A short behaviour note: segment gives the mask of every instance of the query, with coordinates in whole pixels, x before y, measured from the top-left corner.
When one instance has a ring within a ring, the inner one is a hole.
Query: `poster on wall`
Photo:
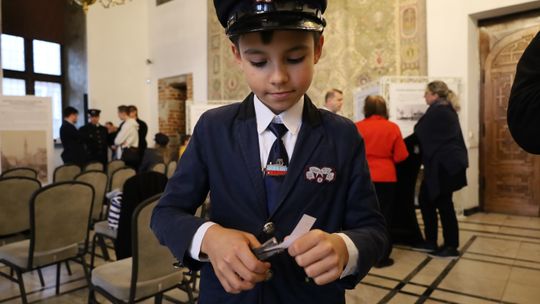
[[[217,108],[226,105],[231,104],[238,101],[216,100],[210,100],[206,102],[200,102],[186,101],[186,133],[191,135],[192,134],[196,124],[203,113],[211,109]]]
[[[449,87],[458,97],[461,95],[460,78],[438,77],[406,76],[400,77],[385,77],[381,78],[382,95],[387,101],[390,120],[394,122],[400,127],[403,138],[411,135],[414,131],[414,126],[427,110],[428,106],[425,101],[424,96],[425,90],[428,83],[435,80],[440,80],[445,82]]]
[[[0,101],[0,171],[2,172],[19,167],[28,167],[38,171],[38,178],[44,185],[52,180],[53,155],[52,126],[52,103],[51,98],[45,97],[21,96],[1,96]]]

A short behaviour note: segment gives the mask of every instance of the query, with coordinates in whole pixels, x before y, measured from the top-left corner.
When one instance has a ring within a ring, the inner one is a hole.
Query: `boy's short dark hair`
[[[119,107],[117,108],[119,113],[124,113],[129,114],[129,110],[128,106],[123,105],[119,105],[121,106],[117,106]]]
[[[166,135],[162,133],[156,133],[154,139],[154,140],[159,146],[166,147],[169,142],[169,137]]]
[[[69,106],[65,108],[64,107],[63,113],[63,117],[66,118],[72,115],[73,114],[77,114],[79,113],[78,110],[73,107]]]

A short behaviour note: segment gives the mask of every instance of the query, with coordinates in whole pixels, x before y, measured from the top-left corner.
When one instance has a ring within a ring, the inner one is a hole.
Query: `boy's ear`
[[[315,50],[314,59],[314,63],[317,64],[319,60],[322,55],[322,51],[324,43],[324,35],[320,35],[318,43],[315,44],[315,47],[314,52]]]
[[[240,65],[241,65],[241,56],[239,48],[233,43],[231,45],[231,50],[235,59],[236,63]]]

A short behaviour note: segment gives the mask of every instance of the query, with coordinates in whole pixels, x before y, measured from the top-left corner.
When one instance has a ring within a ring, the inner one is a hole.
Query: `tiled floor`
[[[533,218],[481,213],[460,219],[460,236],[462,256],[457,261],[439,260],[431,259],[424,254],[401,247],[393,249],[392,258],[397,262],[391,267],[372,270],[355,289],[347,292],[347,304],[372,303],[472,303],[540,303],[540,218]],[[43,289],[39,283],[37,273],[25,274],[26,287],[30,302],[47,303],[86,303],[88,291],[81,266],[71,262],[73,273],[70,277],[63,267],[61,295],[55,297],[54,290],[55,269],[51,267],[44,269],[46,285]],[[0,304],[9,303],[20,303],[18,286],[0,276]],[[168,294],[174,298],[186,298],[182,292],[176,290]],[[0,272],[9,273],[8,268],[0,266]],[[142,303],[153,303],[152,299]],[[100,303],[107,303],[100,297]]]
[[[456,261],[430,259],[424,254],[412,251],[407,248],[395,248],[391,257],[397,262],[394,266],[383,269],[373,269],[356,289],[347,293],[348,304],[370,303],[528,303],[535,304],[540,303],[540,218],[536,218],[480,213],[460,219],[460,239],[462,256]]]

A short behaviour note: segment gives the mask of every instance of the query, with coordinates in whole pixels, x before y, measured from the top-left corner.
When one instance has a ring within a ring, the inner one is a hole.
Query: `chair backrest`
[[[22,232],[30,229],[29,203],[33,193],[42,186],[38,180],[26,177],[8,177],[6,178],[0,178],[0,234],[1,236]]]
[[[90,162],[84,167],[83,171],[100,171],[104,172],[104,167],[103,163],[99,162]]]
[[[177,161],[170,161],[167,166],[167,169],[166,174],[168,178],[172,177],[176,169],[177,165]]]
[[[117,236],[114,242],[115,251],[117,259],[121,259],[132,256],[132,217],[135,209],[144,201],[164,191],[168,180],[164,174],[150,171],[146,172],[140,173],[128,179],[124,184],[122,192],[123,192],[119,218],[118,223]]]
[[[55,169],[53,178],[53,182],[57,183],[58,182],[69,181],[73,181],[76,176],[81,173],[81,169],[78,165],[72,164],[66,164],[60,166]]]
[[[136,175],[136,171],[133,168],[129,167],[124,167],[119,169],[118,169],[112,173],[110,180],[110,185],[109,190],[120,189],[121,191],[126,180],[135,175]]]
[[[113,173],[117,170],[126,166],[124,161],[122,160],[113,160],[107,164],[107,173],[110,179]]]
[[[156,163],[151,167],[151,171],[160,173],[165,174],[166,172],[167,167],[166,166],[164,163]]]
[[[75,181],[83,182],[91,185],[94,189],[94,198],[92,214],[92,219],[95,221],[100,219],[100,217],[107,188],[108,182],[108,177],[104,172],[95,170],[93,171],[87,171],[82,173],[75,177]]]
[[[37,179],[37,175],[38,175],[37,171],[31,168],[23,167],[19,167],[21,168],[15,168],[8,170],[4,171],[1,176],[2,177],[26,177],[34,179]]]
[[[139,205],[135,210],[132,217],[132,234],[133,242],[132,247],[133,253],[132,286],[132,290],[136,287],[136,283],[156,279],[178,271],[171,266],[171,262],[174,258],[168,249],[160,244],[150,227],[150,222],[152,211],[159,201],[161,193],[148,199]]]
[[[31,267],[33,252],[45,252],[67,247],[83,243],[85,244],[84,253],[87,249],[90,220],[94,195],[94,191],[91,185],[85,183],[74,181],[55,183],[42,188],[34,193],[30,205],[31,238],[30,241],[30,256],[29,265]]]

